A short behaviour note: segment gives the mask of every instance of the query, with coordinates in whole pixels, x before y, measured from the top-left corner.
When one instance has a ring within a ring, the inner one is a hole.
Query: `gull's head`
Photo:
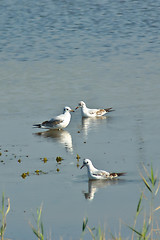
[[[73,112],[75,111],[70,108],[71,107],[66,106],[64,109],[64,113],[67,112]]]
[[[81,100],[76,108],[77,109],[81,107],[85,107],[86,106],[85,102],[82,101]]]
[[[83,164],[80,169],[81,169],[85,166],[92,166],[92,164],[91,160],[87,159],[84,159],[83,162]]]

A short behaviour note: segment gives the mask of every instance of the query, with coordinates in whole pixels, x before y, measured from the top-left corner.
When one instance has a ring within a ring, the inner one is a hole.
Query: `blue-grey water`
[[[116,1],[104,0],[100,1],[68,0],[64,1],[48,0],[31,1],[1,0],[0,5],[0,153],[0,196],[4,191],[6,206],[8,196],[11,202],[11,209],[7,216],[7,222],[6,237],[10,239],[23,240],[36,239],[28,222],[35,226],[33,215],[38,207],[43,204],[42,218],[46,235],[52,239],[80,239],[83,217],[88,217],[90,227],[105,226],[107,238],[110,232],[118,236],[119,228],[124,239],[131,236],[131,232],[123,223],[133,225],[137,205],[143,185],[138,172],[142,170],[142,163],[149,170],[151,162],[155,170],[160,170],[159,164],[160,150],[159,146],[160,138],[160,38],[160,2],[151,0],[142,1],[120,0]],[[101,119],[81,119],[80,110],[73,113],[71,123],[64,131],[53,132],[31,128],[33,124],[41,122],[61,113],[66,105],[75,108],[80,100],[84,100],[89,107],[112,107],[116,110],[108,114],[107,118]],[[119,181],[99,182],[88,183],[87,170],[79,168],[84,158],[90,158],[97,168],[112,171],[124,171],[128,174]],[[57,164],[56,159],[60,155],[63,159],[62,164]],[[24,179],[20,175],[25,172],[29,172],[29,176]],[[48,160],[45,164],[42,160],[45,156]],[[76,158],[78,153],[80,157],[79,163]],[[42,171],[38,176],[36,170]]]

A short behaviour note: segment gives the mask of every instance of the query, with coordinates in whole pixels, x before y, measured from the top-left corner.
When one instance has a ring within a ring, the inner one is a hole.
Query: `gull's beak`
[[[84,164],[79,168],[82,169],[85,165]]]
[[[75,112],[75,111],[71,109],[70,112]]]
[[[76,110],[80,107],[78,106],[74,109]]]

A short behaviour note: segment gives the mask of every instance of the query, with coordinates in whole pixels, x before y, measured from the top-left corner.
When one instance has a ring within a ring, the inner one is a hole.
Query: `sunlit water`
[[[61,235],[64,240],[80,238],[83,218],[88,217],[90,226],[105,225],[106,232],[119,233],[120,219],[125,223],[132,225],[141,190],[143,185],[138,174],[143,164],[149,169],[152,161],[154,169],[159,170],[160,143],[160,105],[160,70],[159,66],[160,54],[160,28],[159,1],[96,1],[92,2],[86,1],[6,1],[0,2],[0,147],[0,188],[11,201],[11,209],[7,217],[7,225],[6,236],[12,239],[21,240],[36,239],[28,222],[35,223],[33,216],[36,212],[36,208],[43,204],[43,221],[46,235],[51,233],[52,238],[59,239]],[[104,119],[81,119],[80,110],[73,113],[70,125],[63,131],[48,131],[32,128],[33,124],[41,122],[61,113],[65,105],[75,108],[80,100],[84,100],[89,107],[112,107],[116,111],[109,113]],[[128,174],[120,180],[105,182],[88,182],[86,169],[79,170],[84,158],[90,158],[97,168],[112,171],[124,171]],[[122,224],[122,237],[132,236],[130,230]],[[61,165],[56,162],[57,155],[63,158]],[[24,179],[20,175],[25,172],[29,172],[29,176]],[[78,153],[80,157],[79,163],[76,158]],[[45,156],[48,160],[45,164],[43,160]],[[34,172],[40,169],[39,176]]]

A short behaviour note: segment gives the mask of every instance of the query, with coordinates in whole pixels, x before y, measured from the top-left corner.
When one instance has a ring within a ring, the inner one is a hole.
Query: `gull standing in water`
[[[71,107],[66,106],[64,109],[63,114],[61,114],[59,115],[54,117],[48,121],[45,121],[40,124],[36,124],[32,126],[34,127],[48,129],[57,129],[59,130],[64,128],[67,127],[70,122],[71,118],[71,116],[70,112],[74,112],[75,111],[70,108]]]
[[[76,108],[76,109],[81,108],[81,111],[82,117],[100,117],[111,111],[113,111],[112,108],[100,109],[91,109],[87,108],[86,104],[84,103],[86,102],[80,101],[77,107]]]
[[[91,161],[92,160],[86,159],[83,161],[83,165],[81,166],[81,170],[85,165],[87,168],[88,174],[88,178],[91,180],[101,180],[117,178],[117,177],[125,175],[127,173],[122,172],[124,173],[118,173],[112,172],[112,173],[104,171],[105,170],[99,170],[94,167]]]

